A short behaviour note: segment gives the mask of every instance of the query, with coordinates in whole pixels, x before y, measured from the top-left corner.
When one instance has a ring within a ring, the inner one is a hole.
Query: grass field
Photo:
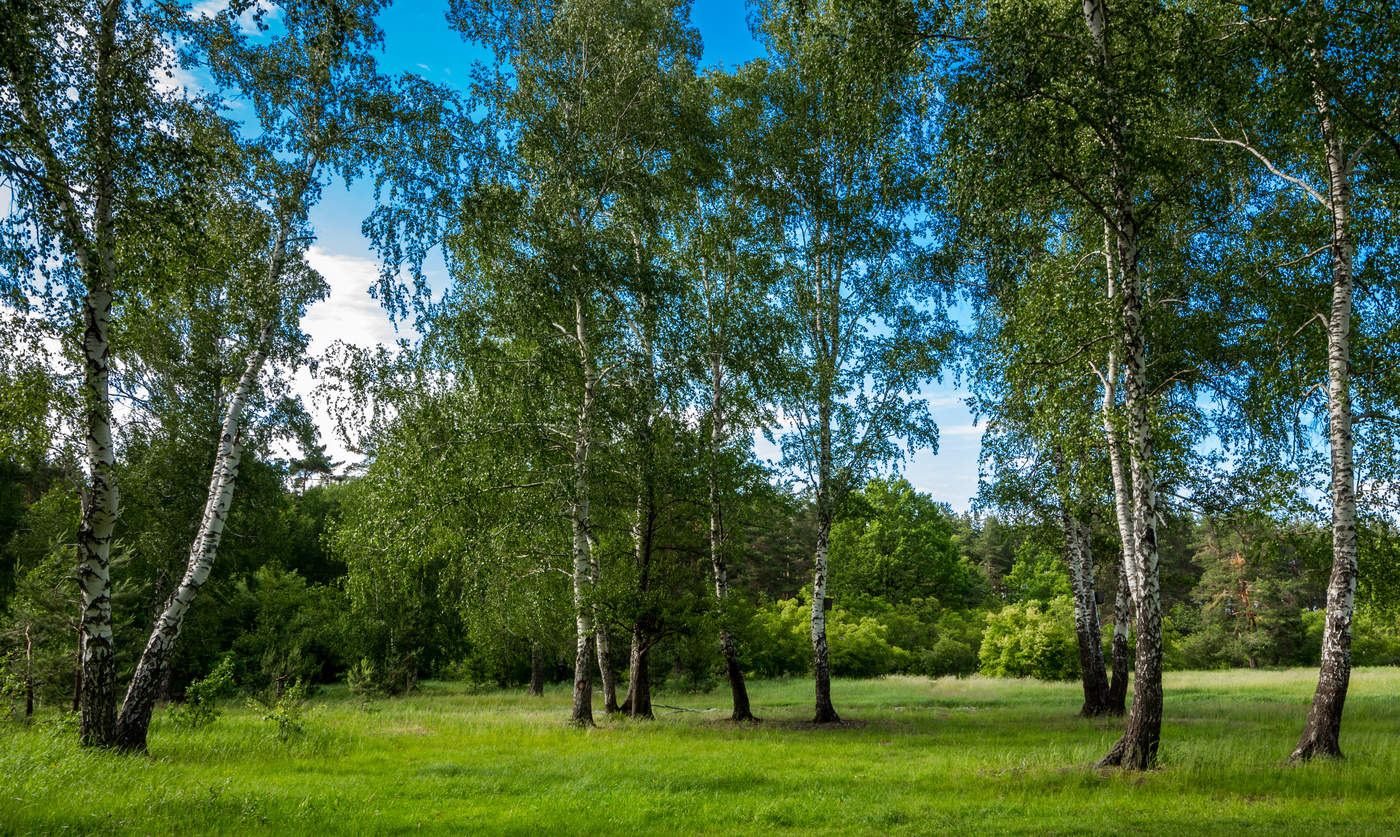
[[[658,696],[660,703],[700,711],[662,711],[654,722],[604,721],[592,731],[566,727],[568,694],[561,685],[539,700],[513,692],[470,693],[452,684],[431,683],[410,697],[361,705],[342,690],[325,690],[312,701],[305,734],[283,743],[257,715],[233,703],[213,726],[189,732],[156,718],[148,757],[80,752],[68,731],[0,725],[0,834],[195,833],[359,834],[363,833],[676,834],[862,833],[877,834],[1396,834],[1400,824],[1400,669],[1362,669],[1353,678],[1342,735],[1347,761],[1288,768],[1281,763],[1300,731],[1316,672],[1310,670],[1169,673],[1161,769],[1142,775],[1096,770],[1091,765],[1115,739],[1120,721],[1078,719],[1078,684],[910,678],[835,682],[833,696],[847,723],[830,728],[809,725],[811,686],[806,680],[754,682],[750,690],[762,724],[737,726],[725,720],[727,693]]]

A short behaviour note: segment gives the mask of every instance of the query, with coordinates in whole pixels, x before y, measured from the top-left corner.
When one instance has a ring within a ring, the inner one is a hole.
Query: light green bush
[[[1068,596],[1059,596],[1042,605],[1036,602],[1007,605],[1001,612],[989,615],[980,651],[980,669],[983,674],[996,677],[1033,677],[1044,680],[1071,680],[1079,674],[1077,641],[1073,629],[1072,603]]]

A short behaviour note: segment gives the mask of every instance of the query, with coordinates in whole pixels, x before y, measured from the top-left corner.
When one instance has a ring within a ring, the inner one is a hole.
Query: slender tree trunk
[[[1142,323],[1141,278],[1136,242],[1136,227],[1126,189],[1118,189],[1119,258],[1124,270],[1122,305],[1125,369],[1124,388],[1131,438],[1129,446],[1135,553],[1132,569],[1134,602],[1137,620],[1134,695],[1123,736],[1100,762],[1105,766],[1115,765],[1133,769],[1148,769],[1155,764],[1162,722],[1162,622],[1157,541],[1158,506],[1155,479],[1151,469],[1153,442],[1149,420],[1144,332]]]
[[[34,687],[32,667],[32,640],[30,632],[30,626],[26,625],[24,632],[25,644],[25,719],[31,718],[34,711]]]
[[[1072,594],[1076,636],[1078,642],[1084,700],[1079,714],[1088,717],[1104,714],[1107,710],[1108,683],[1102,653],[1097,608],[1094,598],[1092,557],[1089,548],[1087,529],[1075,517],[1066,489],[1061,488],[1060,511],[1064,554],[1069,575]],[[1062,483],[1069,478],[1062,450],[1056,446],[1052,456],[1056,475]]]
[[[212,571],[233,498],[244,447],[242,424],[245,407],[268,355],[274,326],[270,321],[262,328],[256,345],[249,356],[238,385],[225,411],[218,448],[199,531],[191,546],[186,572],[156,622],[129,685],[117,725],[116,744],[124,750],[146,750],[149,721],[166,667],[174,651],[186,615]],[[280,249],[286,243],[284,239],[277,244]]]
[[[829,515],[823,513],[820,517],[815,554],[814,580],[811,607],[811,636],[814,652],[815,702],[814,723],[833,723],[841,720],[832,703],[830,691],[831,674],[826,630],[825,603],[831,522]]]
[[[572,535],[572,562],[573,599],[576,627],[576,644],[573,699],[571,722],[580,726],[593,726],[590,661],[593,653],[592,644],[595,633],[594,615],[596,607],[592,594],[597,572],[592,553],[589,472],[594,401],[599,380],[588,346],[585,315],[582,300],[575,299],[575,337],[580,354],[584,383],[581,402],[578,410],[573,453],[574,482],[570,508]],[[609,675],[604,671],[605,685]]]
[[[109,350],[108,335],[112,298],[105,276],[99,276],[84,300],[85,333],[83,342],[87,456],[90,484],[83,493],[77,540],[79,561],[77,576],[82,596],[81,639],[82,662],[80,739],[83,745],[105,747],[114,743],[116,719],[116,670],[111,605],[110,552],[118,510],[109,385]]]
[[[633,630],[629,659],[629,687],[624,709],[629,716],[636,718],[654,718],[651,697],[651,685],[649,667],[649,654],[650,648],[641,626],[637,624]]]
[[[708,495],[710,515],[709,526],[709,546],[716,602],[720,615],[720,632],[719,643],[731,692],[732,706],[731,721],[754,721],[743,672],[739,663],[737,651],[728,623],[726,611],[728,594],[727,563],[724,556],[725,535],[723,525],[723,512],[719,488],[718,453],[725,437],[726,428],[723,407],[723,364],[719,351],[711,355],[711,426],[709,443]]]
[[[617,714],[622,710],[617,699],[616,675],[612,658],[610,637],[606,625],[599,612],[599,608],[595,605],[595,634],[597,659],[605,702],[604,710],[607,715]],[[595,589],[597,580],[595,576],[594,583]]]
[[[1109,685],[1102,654],[1101,637],[1092,581],[1092,558],[1089,553],[1085,528],[1074,518],[1067,505],[1062,503],[1061,512],[1064,534],[1066,559],[1069,567],[1074,606],[1075,629],[1078,642],[1084,700],[1079,714],[1088,718],[1107,713]]]
[[[531,674],[528,692],[530,696],[543,697],[543,670],[540,649],[538,640],[530,639],[530,652]]]
[[[1111,650],[1112,664],[1112,675],[1109,688],[1107,713],[1113,715],[1123,715],[1126,711],[1126,699],[1130,667],[1129,628],[1131,617],[1131,596],[1128,585],[1126,567],[1120,562],[1117,588],[1115,596],[1113,633]]]
[[[1349,231],[1350,179],[1342,144],[1333,124],[1326,94],[1315,88],[1315,103],[1322,120],[1329,176],[1329,194],[1332,234],[1331,250],[1333,274],[1332,304],[1327,326],[1329,440],[1331,451],[1333,563],[1329,584],[1319,677],[1306,725],[1290,761],[1304,761],[1316,756],[1341,758],[1339,735],[1351,670],[1351,630],[1357,575],[1357,546],[1351,399],[1349,379],[1350,322],[1352,313],[1352,271],[1353,249]]]
[[[1114,609],[1114,623],[1111,656],[1113,670],[1108,699],[1108,714],[1121,715],[1126,714],[1126,700],[1129,677],[1129,643],[1132,606],[1132,589],[1130,567],[1134,564],[1136,551],[1132,519],[1132,498],[1114,418],[1116,404],[1119,363],[1116,349],[1110,348],[1103,378],[1102,420],[1114,491],[1115,518],[1120,541],[1119,570]],[[1116,299],[1117,278],[1116,241],[1111,224],[1104,220],[1104,243],[1107,295],[1111,302]]]
[[[1133,557],[1129,570],[1137,621],[1134,697],[1123,735],[1099,764],[1143,770],[1154,766],[1160,741],[1163,701],[1161,675],[1162,663],[1161,608],[1157,540],[1158,499],[1153,471],[1153,439],[1149,416],[1145,330],[1143,322],[1142,277],[1134,203],[1133,177],[1126,139],[1128,130],[1121,115],[1113,110],[1117,104],[1106,25],[1106,0],[1082,0],[1083,15],[1094,45],[1093,59],[1103,75],[1104,94],[1110,108],[1104,135],[1110,171],[1108,183],[1112,193],[1112,236],[1122,282],[1120,305],[1124,364],[1124,400],[1129,438],[1129,475],[1132,499]]]

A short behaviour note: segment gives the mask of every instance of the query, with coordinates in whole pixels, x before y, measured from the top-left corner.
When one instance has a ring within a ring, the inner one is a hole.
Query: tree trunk
[[[1148,413],[1144,330],[1142,320],[1141,279],[1132,206],[1126,188],[1120,185],[1117,190],[1119,258],[1124,277],[1122,297],[1125,402],[1131,436],[1129,450],[1135,553],[1131,572],[1137,621],[1134,695],[1124,734],[1099,764],[1146,770],[1155,764],[1162,722],[1162,622],[1157,541],[1158,500],[1152,468],[1153,442]]]
[[[1162,713],[1161,665],[1162,661],[1161,610],[1157,540],[1158,501],[1152,468],[1153,440],[1149,416],[1145,330],[1143,322],[1142,279],[1126,124],[1118,111],[1106,26],[1107,12],[1105,0],[1082,0],[1083,15],[1094,45],[1092,59],[1103,74],[1102,83],[1109,108],[1104,140],[1109,169],[1108,185],[1112,194],[1112,232],[1122,285],[1120,304],[1124,369],[1124,400],[1129,438],[1129,473],[1132,499],[1133,559],[1128,568],[1137,620],[1134,696],[1123,735],[1100,762],[1100,766],[1120,766],[1131,769],[1147,769],[1154,765],[1160,741]]]
[[[651,687],[649,671],[649,648],[641,626],[635,624],[632,635],[629,659],[629,686],[623,709],[632,718],[654,718],[651,698]]]
[[[595,607],[595,628],[596,650],[601,682],[605,700],[605,713],[611,715],[619,713],[621,709],[617,699],[616,676],[612,660],[610,638],[606,626],[598,615]]]
[[[1106,713],[1109,687],[1102,654],[1100,630],[1093,585],[1093,568],[1088,529],[1079,522],[1071,508],[1068,489],[1064,485],[1070,477],[1065,464],[1062,450],[1057,445],[1052,456],[1056,477],[1061,483],[1060,511],[1064,556],[1071,586],[1076,635],[1078,644],[1084,700],[1079,714],[1088,718]]]
[[[1131,597],[1133,578],[1130,570],[1135,560],[1136,550],[1132,517],[1132,495],[1114,416],[1116,406],[1119,363],[1116,349],[1109,348],[1104,377],[1104,392],[1102,404],[1102,419],[1114,490],[1115,518],[1120,539],[1122,570],[1120,578],[1127,593]],[[1104,241],[1107,294],[1110,304],[1117,298],[1117,280],[1118,272],[1116,255],[1117,241],[1110,224],[1104,220]],[[1119,622],[1115,621],[1115,632]]]
[[[1107,713],[1113,715],[1123,715],[1126,711],[1126,699],[1129,676],[1129,627],[1131,616],[1131,596],[1128,585],[1126,567],[1120,563],[1118,583],[1115,596],[1114,623],[1111,652],[1112,662],[1112,675],[1109,688]]]
[[[1132,584],[1129,569],[1134,563],[1136,551],[1132,519],[1132,499],[1114,418],[1117,396],[1118,359],[1116,350],[1111,348],[1108,353],[1103,382],[1102,420],[1114,491],[1115,518],[1120,541],[1119,570],[1114,609],[1114,626],[1111,652],[1113,672],[1108,695],[1108,714],[1121,715],[1126,714],[1126,699],[1129,676],[1129,641],[1132,607]],[[1116,241],[1111,224],[1104,220],[1104,243],[1107,295],[1111,303],[1116,298],[1117,278]]]
[[[528,691],[529,696],[543,697],[543,672],[542,663],[538,640],[531,639],[530,650],[531,676]]]
[[[34,711],[34,687],[32,667],[32,640],[30,632],[30,628],[27,624],[24,631],[25,641],[25,719],[31,718]]]
[[[111,604],[110,553],[118,509],[109,384],[110,351],[108,337],[112,298],[105,269],[93,278],[93,286],[84,299],[85,334],[83,339],[86,440],[89,485],[83,493],[77,538],[78,558],[77,577],[82,596],[81,643],[80,741],[87,746],[107,747],[114,743],[116,723],[116,672]]]
[[[269,352],[274,325],[270,322],[263,326],[256,345],[247,359],[242,377],[225,411],[219,444],[199,531],[190,548],[186,573],[157,620],[132,677],[117,723],[116,744],[122,749],[139,751],[146,750],[149,723],[165,670],[173,653],[187,613],[211,573],[231,506],[244,447],[241,428],[245,407]]]
[[[825,601],[831,522],[828,515],[821,515],[816,543],[814,579],[811,608],[811,636],[814,654],[815,704],[814,723],[839,723],[840,719],[832,704],[830,692],[830,666],[825,619]]]
[[[570,507],[572,535],[572,576],[576,631],[573,701],[571,722],[580,726],[593,726],[590,662],[595,629],[594,618],[596,607],[592,594],[597,571],[592,552],[589,473],[593,411],[598,379],[588,347],[585,315],[582,301],[575,298],[575,337],[580,355],[584,386],[578,411],[573,454],[574,482]]]
[[[711,425],[709,453],[708,494],[710,515],[709,526],[709,546],[716,601],[720,616],[720,647],[731,692],[732,706],[731,721],[757,721],[752,713],[743,672],[739,663],[737,651],[728,623],[726,612],[728,591],[727,566],[723,551],[725,539],[723,524],[723,513],[719,489],[718,454],[726,429],[723,411],[723,367],[720,355],[717,351],[711,358]]]
[[[1082,526],[1063,505],[1062,516],[1065,530],[1066,558],[1070,565],[1070,575],[1074,606],[1075,629],[1078,642],[1084,700],[1079,715],[1092,718],[1107,713],[1109,686],[1102,653],[1101,636],[1092,580],[1092,558],[1088,551],[1087,534]]]
[[[1289,760],[1302,762],[1316,756],[1340,758],[1339,734],[1351,669],[1351,630],[1357,575],[1356,508],[1349,364],[1353,247],[1349,231],[1350,175],[1325,94],[1315,87],[1316,108],[1323,120],[1323,134],[1327,157],[1332,238],[1331,251],[1333,274],[1332,304],[1327,327],[1329,440],[1331,452],[1333,563],[1329,584],[1319,677],[1305,728]]]

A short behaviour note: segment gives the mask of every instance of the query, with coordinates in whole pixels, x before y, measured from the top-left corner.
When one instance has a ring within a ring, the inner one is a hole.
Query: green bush
[[[905,669],[911,660],[909,652],[890,644],[887,639],[888,628],[874,617],[853,617],[844,610],[836,609],[831,612],[827,627],[831,668],[834,675],[848,677],[874,677]]]
[[[1400,625],[1395,617],[1377,609],[1363,606],[1356,609],[1353,620],[1352,663],[1359,666],[1400,665]]]
[[[233,692],[234,686],[233,654],[224,654],[220,662],[204,678],[193,681],[186,687],[184,702],[171,704],[168,710],[169,720],[178,725],[193,729],[205,726],[216,720],[219,714],[216,703],[219,698]]]
[[[745,634],[741,638],[740,658],[744,666],[760,676],[772,677],[811,672],[812,654],[809,633],[809,608],[801,599],[790,598],[766,603],[760,606],[746,626]]]
[[[255,712],[265,721],[275,726],[276,736],[279,741],[286,741],[295,736],[302,734],[305,730],[304,719],[308,694],[308,687],[301,679],[297,679],[292,685],[280,691],[250,698],[247,706]]]
[[[989,615],[979,655],[981,673],[995,677],[1033,677],[1044,680],[1072,680],[1079,674],[1077,641],[1073,629],[1072,604],[1069,597],[1059,596],[1042,605],[1034,602],[1008,605],[999,613]]]
[[[932,678],[948,676],[964,677],[976,672],[978,665],[978,656],[971,646],[950,636],[941,637],[930,649],[923,651],[918,660],[919,673]]]

